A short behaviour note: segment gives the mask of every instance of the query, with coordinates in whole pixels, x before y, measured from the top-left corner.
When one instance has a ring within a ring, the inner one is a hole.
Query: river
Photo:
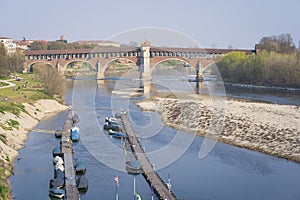
[[[172,190],[179,199],[194,200],[231,200],[235,199],[254,200],[283,200],[295,200],[300,198],[300,165],[296,163],[257,152],[219,143],[212,150],[204,159],[199,159],[198,154],[203,138],[196,135],[191,144],[177,160],[157,171],[166,182],[169,173],[171,177]],[[87,122],[96,120],[88,117],[81,120],[78,126],[81,128],[82,140],[74,145],[75,157],[85,163],[87,168],[86,175],[89,181],[89,188],[87,193],[81,195],[81,200],[106,199],[115,199],[115,187],[114,176],[118,174],[120,183],[119,191],[119,199],[133,199],[133,176],[113,168],[109,164],[115,162],[116,156],[114,150],[108,149],[101,142],[103,138],[110,142],[115,148],[120,150],[121,146],[120,140],[112,138],[105,133],[101,128],[97,130]],[[53,178],[52,149],[60,143],[53,134],[30,132],[28,139],[25,143],[25,147],[19,151],[20,155],[15,161],[14,175],[10,177],[13,199],[49,199],[48,194],[49,180]],[[151,152],[162,149],[171,142],[175,136],[189,138],[191,134],[177,131],[162,124],[159,120],[155,122],[158,127],[147,127],[155,113],[144,113],[133,102],[144,97],[135,97],[126,100],[131,120],[141,138],[141,142],[151,158]],[[104,117],[113,115],[111,108],[121,108],[123,99],[111,94],[111,88],[116,85],[109,80],[95,89],[94,99],[88,99],[87,92],[89,88],[88,81],[77,80],[76,97],[86,104],[82,106],[82,111],[77,106],[79,116],[90,108],[89,101],[94,101],[94,111],[97,119],[96,123],[100,128],[104,123]],[[299,105],[299,95],[294,96],[286,93],[259,94],[259,92],[236,90],[227,90],[225,95],[229,96],[276,103]],[[62,128],[66,112],[64,112],[40,122],[37,128],[54,130]],[[151,189],[141,174],[136,177],[136,191],[141,195],[142,199],[151,199]],[[69,105],[74,103],[74,91],[70,87],[66,95],[66,101]],[[176,86],[178,81],[168,81]],[[156,134],[150,135],[153,128]],[[102,160],[105,152],[106,160]],[[159,165],[157,159],[154,164]],[[96,152],[102,152],[101,156]],[[149,135],[142,132],[149,132]],[[126,85],[125,81],[121,84]]]

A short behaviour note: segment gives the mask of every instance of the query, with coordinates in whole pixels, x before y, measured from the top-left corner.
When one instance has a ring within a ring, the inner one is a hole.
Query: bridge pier
[[[202,82],[203,80],[203,71],[202,66],[200,61],[198,61],[196,67],[196,82]]]
[[[145,97],[149,97],[151,90],[151,80],[149,80],[141,79],[140,81],[139,88],[142,89],[143,93],[143,94]]]
[[[99,60],[96,62],[95,69],[96,67],[97,76],[97,80],[104,79],[104,71],[102,69],[100,61]]]
[[[149,41],[143,41],[141,44],[140,50],[141,52],[140,60],[139,64],[140,64],[141,77],[140,77],[141,79],[150,80],[152,79],[151,75],[150,64],[150,49],[151,45]]]

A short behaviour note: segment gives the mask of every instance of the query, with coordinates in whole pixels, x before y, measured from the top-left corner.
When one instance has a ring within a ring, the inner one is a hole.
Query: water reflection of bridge
[[[167,60],[179,60],[197,69],[198,75],[202,77],[202,71],[216,60],[228,53],[232,51],[242,51],[248,54],[253,53],[255,50],[244,50],[222,49],[185,48],[155,47],[151,46],[149,41],[142,42],[140,47],[101,47],[99,46],[94,49],[79,49],[57,50],[26,51],[25,53],[26,59],[25,68],[28,72],[33,70],[33,65],[37,63],[46,63],[56,68],[61,71],[65,71],[68,65],[73,62],[78,61],[87,62],[96,69],[98,79],[104,78],[104,72],[109,67],[112,62],[120,59],[124,59],[132,63],[137,66],[140,73],[140,78],[151,79],[151,73],[152,69],[159,64]]]

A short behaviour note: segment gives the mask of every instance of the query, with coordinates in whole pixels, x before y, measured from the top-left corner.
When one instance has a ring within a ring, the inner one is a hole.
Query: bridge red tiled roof
[[[103,53],[126,52],[132,52],[137,51],[137,48],[135,47],[97,47],[93,49],[72,49],[54,50],[31,50],[25,51],[25,55],[27,56],[34,55],[45,55],[62,54],[77,54],[92,53],[96,53],[98,52]]]
[[[25,55],[43,55],[60,54],[74,54],[87,53],[92,51],[92,49],[65,49],[61,50],[29,50],[25,51]]]
[[[128,46],[124,47],[99,47],[99,46],[94,49],[75,49],[53,50],[41,50],[25,51],[25,55],[27,56],[34,55],[43,55],[64,54],[75,54],[94,53],[112,53],[117,52],[121,53],[130,52],[135,52],[137,51],[139,47],[132,47]],[[241,51],[246,52],[246,54],[256,53],[255,52],[255,50],[247,50],[233,49],[229,49],[197,48],[182,48],[162,47],[150,47],[150,51],[165,52],[173,52],[194,53],[199,53],[220,54],[226,54],[233,51]]]
[[[158,51],[175,52],[192,53],[201,53],[218,54],[226,54],[233,51],[242,51],[247,53],[245,54],[250,54],[255,52],[255,50],[247,50],[241,49],[243,50],[237,49],[226,49],[208,48],[182,48],[164,47],[151,47],[151,50],[154,51]]]

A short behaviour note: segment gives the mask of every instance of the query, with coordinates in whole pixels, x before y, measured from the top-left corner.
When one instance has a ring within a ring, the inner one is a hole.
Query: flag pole
[[[153,190],[152,179],[150,183],[151,191],[151,200],[155,199],[154,198],[154,191]]]
[[[133,175],[134,178],[133,183],[133,188],[134,192],[133,190],[134,194],[134,200],[136,200],[136,191],[135,180],[135,176]]]
[[[119,183],[119,179],[117,175],[114,177],[114,178],[116,185],[116,200],[118,200],[118,191]]]
[[[116,200],[118,200],[118,187],[116,183]]]

